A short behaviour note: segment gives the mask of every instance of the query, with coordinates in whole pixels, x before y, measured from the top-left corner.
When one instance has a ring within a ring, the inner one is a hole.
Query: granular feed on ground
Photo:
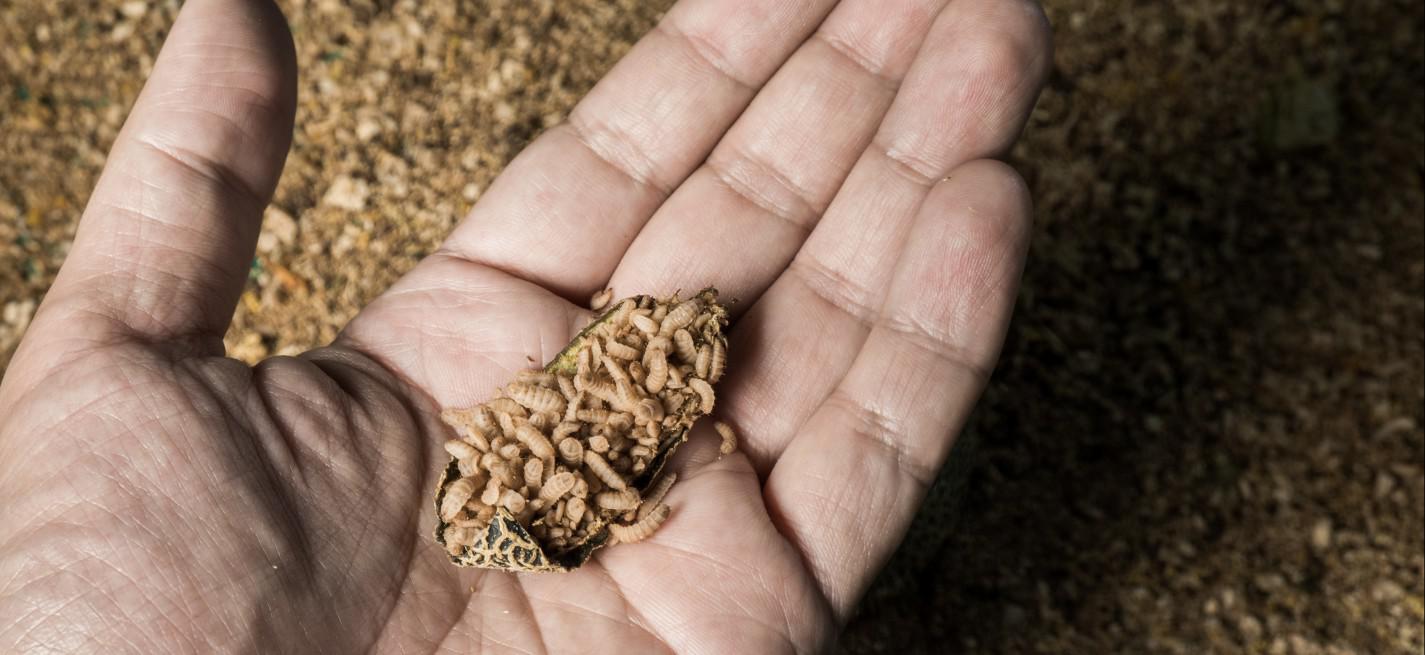
[[[845,633],[843,652],[1226,653],[1420,653],[1425,642],[1425,191],[1425,7],[1415,2],[1312,0],[1284,3],[1046,1],[1057,43],[1054,74],[1011,160],[1029,179],[1037,205],[1035,242],[1003,360],[955,456],[903,547]],[[666,9],[668,1],[420,2],[310,0],[285,2],[303,72],[294,145],[227,341],[231,355],[250,361],[327,342],[353,313],[433,249],[514,155],[569,108]],[[0,366],[4,365],[65,255],[93,182],[178,8],[173,0],[0,4]]]

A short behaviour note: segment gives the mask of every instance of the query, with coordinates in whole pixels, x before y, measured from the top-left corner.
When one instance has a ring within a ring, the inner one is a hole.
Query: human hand
[[[1029,201],[1021,179],[991,158],[1006,153],[1032,105],[1049,64],[1047,24],[1035,5],[1003,0],[809,0],[793,2],[682,0],[559,125],[525,149],[442,247],[355,318],[332,346],[250,367],[224,357],[221,339],[244,281],[261,216],[289,147],[295,100],[295,58],[283,17],[264,1],[192,0],[185,5],[83,216],[73,247],[0,388],[0,650],[359,652],[573,651],[750,653],[823,650],[900,538],[993,366],[1008,320],[1028,239]],[[719,388],[719,413],[742,431],[742,451],[718,460],[713,437],[697,434],[678,456],[672,515],[651,540],[606,549],[572,574],[514,574],[455,568],[430,535],[435,521],[429,495],[446,458],[438,409],[478,403],[517,369],[551,358],[590,317],[581,301],[608,283],[621,295],[716,286],[735,304],[728,379]]]

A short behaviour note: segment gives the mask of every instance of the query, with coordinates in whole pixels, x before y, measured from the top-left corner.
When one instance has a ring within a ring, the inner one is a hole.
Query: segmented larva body
[[[723,339],[719,337],[712,340],[712,350],[708,379],[709,382],[715,384],[720,380],[726,369],[726,347]]]
[[[576,496],[570,498],[566,504],[564,517],[566,525],[577,526],[585,514],[586,508],[586,502],[583,497]]]
[[[508,397],[531,412],[538,413],[542,412],[558,414],[563,413],[567,402],[560,392],[550,388],[524,383],[515,382],[506,386],[505,391]]]
[[[561,393],[565,398],[567,403],[577,402],[577,398],[578,392],[574,385],[572,378],[566,375],[559,375],[557,378],[557,384]]]
[[[472,542],[476,536],[476,528],[472,526],[449,525],[442,533],[442,537],[446,545],[447,552],[452,556],[460,554],[465,545]]]
[[[635,313],[630,316],[630,321],[635,327],[649,336],[657,336],[659,329],[659,324],[647,315]]]
[[[516,382],[531,384],[538,386],[551,387],[556,383],[554,381],[555,375],[540,369],[527,369],[516,372]]]
[[[715,394],[710,384],[704,380],[696,377],[688,378],[688,385],[699,397],[701,403],[700,408],[703,414],[710,414],[714,408],[715,402]]]
[[[663,351],[650,348],[647,352],[653,356],[645,358],[648,363],[646,366],[647,370],[643,384],[649,393],[656,394],[662,391],[668,382],[668,365],[665,353]]]
[[[467,477],[459,479],[447,486],[444,498],[442,500],[440,514],[442,519],[448,521],[453,518],[463,510],[466,504],[479,488],[479,480]]]
[[[582,464],[583,458],[583,446],[577,438],[567,438],[559,442],[558,450],[560,462],[567,466],[576,467]]]
[[[524,465],[524,481],[526,486],[537,489],[541,487],[544,469],[544,462],[540,459],[528,459]]]
[[[675,345],[677,354],[680,360],[685,363],[691,363],[696,359],[697,353],[697,349],[693,338],[690,332],[685,329],[679,329],[673,333],[673,341]]]
[[[613,298],[613,292],[612,288],[606,288],[593,294],[590,300],[589,306],[592,311],[598,311],[604,309]]]
[[[515,437],[538,459],[549,459],[554,457],[555,453],[553,446],[543,433],[529,425],[520,425],[515,432]]]
[[[661,503],[677,479],[676,473],[669,473],[661,477],[650,486],[645,493],[643,502],[637,510],[636,518],[641,520]]]
[[[627,484],[624,480],[599,453],[587,449],[584,454],[584,464],[595,477],[606,486],[615,490],[622,491],[627,489]]]
[[[604,346],[604,350],[605,354],[615,359],[627,361],[636,361],[641,356],[639,350],[615,340],[609,339]]]
[[[528,420],[529,424],[542,432],[546,431],[555,425],[559,423],[561,418],[559,414],[550,412],[536,412],[530,416]]]
[[[663,336],[668,336],[692,323],[702,311],[702,303],[694,298],[681,303],[676,307],[669,311],[663,320],[658,333]]]
[[[527,504],[527,500],[524,495],[513,489],[505,489],[502,493],[499,500],[499,505],[507,509],[513,513],[518,514],[524,511]]]
[[[613,539],[620,543],[632,543],[640,541],[652,535],[668,517],[671,511],[668,505],[659,503],[642,518],[630,525],[611,523],[608,528]]]
[[[629,489],[622,491],[606,491],[596,494],[595,499],[596,505],[603,509],[621,512],[636,509],[641,501],[640,494],[635,490]]]
[[[512,417],[528,417],[528,410],[517,401],[511,398],[503,397],[498,397],[490,400],[486,404],[490,410],[496,413],[498,419],[498,414],[506,414]]]
[[[709,344],[704,343],[698,350],[694,362],[694,372],[698,377],[706,379],[708,375],[709,368],[711,363],[712,351]]]
[[[659,400],[649,398],[641,401],[635,407],[634,419],[636,424],[657,423],[662,421],[665,414],[663,406]]]
[[[722,455],[726,455],[730,454],[736,450],[738,443],[736,434],[730,425],[722,421],[718,421],[713,424],[715,429],[722,439],[719,450]]]
[[[486,434],[489,430],[480,428],[475,419],[476,414],[475,410],[444,410],[441,415],[442,420],[453,427],[458,435],[482,452],[491,449]]]
[[[470,444],[461,440],[448,440],[444,445],[444,449],[453,457],[462,461],[467,460],[476,459],[480,456],[480,451]]]
[[[554,502],[570,492],[575,486],[575,476],[570,472],[565,471],[554,474],[541,486],[538,498],[547,504]]]

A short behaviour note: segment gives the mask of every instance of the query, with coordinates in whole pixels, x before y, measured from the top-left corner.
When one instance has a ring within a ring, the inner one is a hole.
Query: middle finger
[[[669,198],[639,234],[615,272],[611,284],[619,294],[691,291],[713,280],[726,298],[753,301],[789,262],[825,210],[861,152],[866,149],[945,0],[848,0],[841,2],[813,36],[782,67],[713,150],[706,163]]]

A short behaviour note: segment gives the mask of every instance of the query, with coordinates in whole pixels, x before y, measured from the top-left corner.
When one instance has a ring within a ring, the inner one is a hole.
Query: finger
[[[81,220],[73,247],[36,322],[40,340],[76,335],[95,338],[132,337],[161,343],[188,343],[209,352],[222,353],[221,339],[246,276],[262,212],[276,183],[289,146],[295,105],[295,55],[284,17],[272,3],[235,0],[199,0],[185,4],[122,131]]]
[[[820,21],[835,1],[683,0],[576,106],[566,123],[543,135],[507,168],[442,248],[466,259],[510,272],[572,298],[585,297],[608,279],[623,252],[653,211],[704,157],[761,86]]]
[[[856,361],[776,463],[763,489],[769,509],[784,535],[797,545],[836,612],[843,620],[899,541],[985,383],[998,354],[1009,319],[1028,242],[1030,209],[1027,191],[1021,179],[1005,165],[989,160],[966,164],[932,191],[917,219],[885,302]]]
[[[1034,5],[1015,2],[957,0],[943,12],[872,145],[864,153],[821,222],[784,273],[741,320],[732,335],[730,376],[723,384],[729,419],[758,428],[748,434],[743,446],[764,476],[785,446],[849,368],[886,293],[917,212],[933,184],[965,159],[1002,155],[1022,127],[1046,74],[1049,52],[1047,23]],[[739,366],[740,361],[781,361],[780,367]],[[787,371],[797,371],[789,384]]]
[[[944,0],[845,0],[769,82],[696,173],[671,196],[636,239],[611,280],[613,288],[658,294],[701,287],[713,280],[727,298],[753,299],[775,278],[810,233],[883,118]]]

